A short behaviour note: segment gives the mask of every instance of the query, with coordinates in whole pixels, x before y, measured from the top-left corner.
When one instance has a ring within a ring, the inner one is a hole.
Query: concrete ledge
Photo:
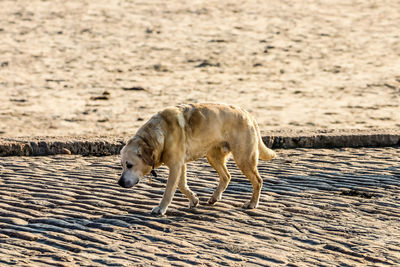
[[[268,136],[263,136],[263,141],[268,147],[277,148],[283,148],[287,149],[292,148],[338,148],[349,147],[353,148],[360,147],[372,147],[395,146],[400,145],[400,129],[378,129],[376,130],[327,130],[305,131],[276,131],[270,132]]]
[[[124,138],[99,136],[95,137],[82,137],[70,136],[68,137],[36,137],[0,138],[0,156],[41,156],[61,154],[76,154],[88,156],[90,155],[97,156],[102,156],[118,154],[124,145]]]
[[[289,149],[290,148],[322,148],[365,147],[400,146],[400,129],[380,129],[378,130],[328,130],[306,131],[273,131],[263,135],[263,141],[268,147]],[[124,144],[124,140],[128,137],[108,136],[97,136],[91,137],[74,136],[70,137],[29,137],[7,138],[0,138],[0,156],[41,156],[61,154],[73,154],[101,156],[118,154]]]

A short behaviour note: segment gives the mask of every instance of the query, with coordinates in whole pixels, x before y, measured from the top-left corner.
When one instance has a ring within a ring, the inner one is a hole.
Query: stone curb
[[[400,129],[378,129],[376,130],[327,130],[305,131],[276,131],[270,132],[269,136],[263,136],[263,141],[268,147],[289,149],[296,148],[341,148],[348,147],[352,148],[363,147],[373,147],[396,146],[400,146]]]
[[[379,129],[377,130],[328,130],[306,131],[273,131],[263,136],[264,143],[269,147],[277,149],[280,148],[286,149],[299,148],[323,148],[364,147],[400,146],[400,129]],[[0,138],[0,156],[41,156],[61,154],[76,154],[88,156],[102,156],[118,154],[125,143],[124,138],[116,136],[98,136],[94,137],[73,136],[69,137],[29,137],[7,138]]]

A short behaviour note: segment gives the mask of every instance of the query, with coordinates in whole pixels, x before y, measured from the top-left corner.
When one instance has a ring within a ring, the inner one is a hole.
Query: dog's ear
[[[147,165],[152,166],[154,166],[154,155],[153,151],[150,147],[146,146],[143,146],[140,151],[139,150],[138,156],[142,158],[143,162]]]

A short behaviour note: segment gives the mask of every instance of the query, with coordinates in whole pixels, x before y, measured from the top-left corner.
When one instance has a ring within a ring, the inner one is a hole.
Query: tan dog
[[[164,163],[169,169],[169,175],[165,191],[159,205],[151,211],[156,214],[164,214],[172,200],[177,187],[190,200],[190,207],[198,206],[199,198],[187,187],[186,168],[186,163],[205,156],[211,165],[219,175],[219,185],[209,200],[208,204],[213,204],[221,199],[221,195],[227,187],[231,177],[226,166],[227,155],[231,152],[237,165],[253,185],[253,193],[250,201],[244,204],[244,208],[257,208],[263,181],[257,170],[258,158],[269,160],[275,158],[275,152],[265,146],[262,140],[258,126],[254,118],[246,111],[236,106],[219,104],[191,104],[167,108],[155,115],[139,129],[135,136],[128,141],[121,152],[121,161],[123,172],[118,182],[122,187],[129,188],[138,183],[141,177],[148,174]]]

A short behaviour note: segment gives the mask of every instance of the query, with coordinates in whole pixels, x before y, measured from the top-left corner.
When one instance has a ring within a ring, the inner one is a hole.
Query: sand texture
[[[99,157],[64,156],[42,157],[0,157],[0,265],[35,266],[165,266],[227,266],[398,266],[400,262],[400,196],[399,148],[370,148],[366,149],[314,150],[305,149],[289,150],[278,150],[279,158],[269,162],[260,162],[259,169],[264,181],[259,209],[245,211],[239,206],[250,198],[252,187],[232,162],[227,163],[233,178],[221,201],[212,207],[205,205],[217,184],[216,172],[202,159],[188,165],[188,184],[200,197],[200,205],[195,209],[187,209],[188,200],[177,192],[166,217],[155,217],[149,213],[160,199],[165,185],[168,170],[161,168],[151,184],[146,178],[132,189],[123,189],[116,184],[120,169],[117,156]]]
[[[252,112],[259,122],[262,130],[293,128],[299,129],[310,128],[328,129],[339,128],[391,128],[400,126],[400,1],[391,0],[377,1],[282,1],[278,0],[264,1],[86,1],[76,0],[28,1],[2,0],[0,7],[0,136],[21,136],[108,134],[130,135],[155,112],[166,106],[189,102],[224,102],[241,105]]]

